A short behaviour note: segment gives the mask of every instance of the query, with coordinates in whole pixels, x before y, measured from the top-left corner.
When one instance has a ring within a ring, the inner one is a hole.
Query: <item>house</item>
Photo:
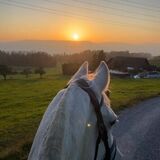
[[[131,77],[129,76],[131,75],[127,72],[124,72],[110,69],[110,73],[112,77],[125,78]]]
[[[146,58],[134,57],[126,57],[116,56],[118,57],[114,57],[108,60],[107,63],[109,68],[113,70],[123,71],[124,72],[130,70],[142,70],[150,66],[150,65],[147,59]]]

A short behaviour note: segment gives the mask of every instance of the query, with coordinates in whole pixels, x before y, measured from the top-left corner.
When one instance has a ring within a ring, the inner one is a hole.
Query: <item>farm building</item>
[[[124,57],[116,56],[118,57],[114,57],[108,60],[107,63],[110,69],[122,71],[133,70],[139,70],[144,69],[149,67],[150,65],[147,59],[146,58],[134,57]]]

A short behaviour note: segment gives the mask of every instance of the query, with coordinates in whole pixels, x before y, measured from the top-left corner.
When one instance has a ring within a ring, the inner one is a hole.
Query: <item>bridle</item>
[[[115,139],[113,139],[113,143],[111,147],[109,147],[108,140],[108,131],[104,123],[103,117],[101,112],[100,109],[103,103],[103,96],[100,103],[99,102],[94,92],[90,87],[88,83],[83,79],[78,79],[75,83],[83,90],[89,95],[91,103],[92,103],[96,116],[97,120],[98,136],[97,141],[96,139],[96,143],[94,159],[95,160],[97,159],[98,150],[100,142],[101,141],[103,142],[105,149],[105,153],[104,160],[114,160],[116,155],[117,148],[116,147],[116,143]]]

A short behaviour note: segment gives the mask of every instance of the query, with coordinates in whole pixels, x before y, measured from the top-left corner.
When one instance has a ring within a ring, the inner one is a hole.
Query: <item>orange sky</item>
[[[149,11],[147,12],[141,9],[140,4],[138,8],[131,7],[134,3],[130,6],[125,4],[117,6],[110,3],[111,8],[119,8],[122,10],[109,10],[108,15],[99,3],[96,0],[93,2],[99,6],[93,5],[91,6],[90,1],[86,1],[90,3],[88,4],[81,1],[81,5],[76,3],[71,2],[71,0],[63,1],[63,4],[58,4],[59,2],[54,0],[50,0],[56,3],[51,3],[47,1],[38,0],[32,1],[30,0],[26,2],[24,1],[15,1],[9,2],[6,4],[0,3],[0,8],[1,12],[0,17],[1,22],[0,29],[0,40],[16,40],[29,39],[62,40],[73,40],[73,34],[75,33],[79,35],[79,40],[83,41],[104,42],[125,42],[129,43],[160,42],[160,22],[158,18],[160,19],[160,12],[156,17],[152,17],[151,13],[153,12]],[[127,9],[131,11],[132,15],[128,15],[123,10],[127,11]],[[134,13],[136,12],[143,13],[138,15]],[[107,3],[103,5],[107,7]],[[89,9],[85,10],[87,6]],[[104,12],[98,12],[98,10],[102,11]],[[44,7],[42,8],[36,8],[39,7]],[[118,14],[121,15],[123,16],[118,16]],[[67,6],[64,4],[68,4]],[[127,8],[127,6],[131,8]]]

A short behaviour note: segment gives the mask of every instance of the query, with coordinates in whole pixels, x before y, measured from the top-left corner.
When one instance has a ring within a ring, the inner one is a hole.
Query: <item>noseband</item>
[[[116,151],[116,143],[114,139],[111,148],[109,147],[108,140],[108,131],[104,123],[103,117],[101,112],[100,109],[102,105],[103,101],[103,96],[100,103],[99,102],[94,92],[89,86],[87,82],[83,79],[80,79],[76,81],[76,84],[88,94],[90,98],[90,100],[93,105],[94,110],[96,115],[97,121],[98,133],[98,137],[96,143],[94,159],[95,160],[97,159],[98,150],[100,142],[101,140],[103,143],[105,148],[106,154],[105,152],[104,160],[113,160],[115,159]]]

